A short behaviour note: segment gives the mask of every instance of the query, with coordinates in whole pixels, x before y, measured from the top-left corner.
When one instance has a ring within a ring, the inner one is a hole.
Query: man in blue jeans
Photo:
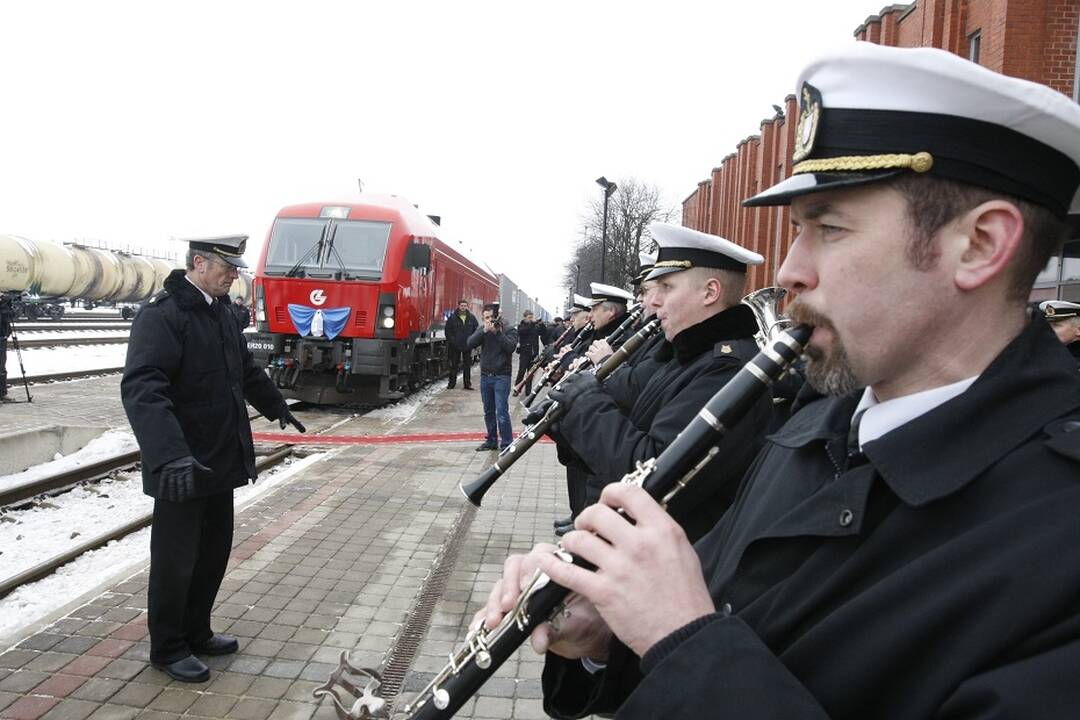
[[[482,313],[483,323],[468,339],[468,349],[481,347],[480,367],[481,371],[481,390],[487,434],[485,441],[475,449],[481,451],[506,448],[512,441],[512,430],[508,406],[512,368],[512,356],[517,344],[517,330],[504,328],[496,305],[486,305]]]

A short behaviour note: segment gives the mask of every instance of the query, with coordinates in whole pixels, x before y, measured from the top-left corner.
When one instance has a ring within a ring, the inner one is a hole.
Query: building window
[[[980,59],[981,37],[981,29],[968,36],[968,41],[969,45],[968,52],[968,59],[978,64]]]
[[[1080,239],[1075,239],[1066,243],[1061,254],[1052,257],[1043,271],[1037,278],[1029,299],[1033,301],[1056,299],[1080,301]]]

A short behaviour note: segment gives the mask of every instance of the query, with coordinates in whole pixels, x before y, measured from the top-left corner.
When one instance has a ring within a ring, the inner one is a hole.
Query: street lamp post
[[[610,196],[614,193],[617,188],[617,184],[608,180],[603,175],[595,181],[603,188],[604,194],[604,198],[602,228],[602,242],[600,262],[601,283],[606,283],[605,267],[606,249],[607,222],[608,214],[608,203]]]
[[[576,294],[580,294],[580,262],[576,266],[576,274],[575,287],[574,291]]]

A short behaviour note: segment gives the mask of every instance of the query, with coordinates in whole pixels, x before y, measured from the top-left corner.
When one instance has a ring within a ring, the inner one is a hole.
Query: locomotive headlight
[[[259,297],[256,301],[256,320],[260,322],[265,322],[266,320],[265,305],[263,297]]]
[[[395,324],[395,319],[391,316],[382,318],[382,327],[389,329],[393,328]]]
[[[382,314],[386,317],[392,317],[395,312],[395,308],[392,306],[384,306],[382,309]]]

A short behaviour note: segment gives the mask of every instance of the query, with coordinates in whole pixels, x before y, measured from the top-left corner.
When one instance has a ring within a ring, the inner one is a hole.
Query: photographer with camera
[[[468,349],[480,347],[481,390],[487,434],[484,442],[475,449],[479,451],[502,449],[510,445],[513,438],[508,406],[512,368],[512,356],[517,344],[517,332],[513,329],[506,329],[500,316],[497,303],[484,306],[482,324],[468,339]]]

